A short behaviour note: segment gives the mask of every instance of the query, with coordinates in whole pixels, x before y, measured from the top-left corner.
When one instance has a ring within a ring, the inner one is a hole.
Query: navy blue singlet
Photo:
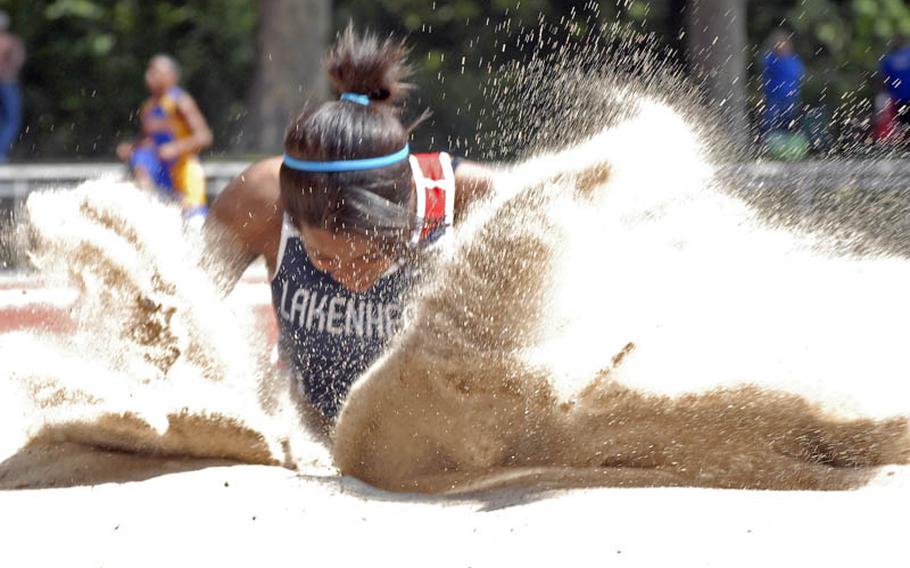
[[[363,293],[351,292],[312,265],[297,230],[285,215],[277,261],[278,266],[271,283],[272,297],[279,328],[279,353],[292,368],[304,394],[325,417],[334,418],[353,383],[379,356],[400,328],[406,293],[412,288],[415,276],[410,267],[404,264],[394,267]],[[423,223],[414,236],[415,241],[430,242],[439,236],[451,223],[454,200],[454,171],[448,154],[423,154],[410,157],[418,192],[418,211],[423,211]]]

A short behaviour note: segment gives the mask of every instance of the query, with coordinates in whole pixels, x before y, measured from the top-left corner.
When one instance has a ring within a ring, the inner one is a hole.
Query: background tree
[[[780,27],[793,31],[796,49],[806,64],[806,74],[803,86],[803,100],[806,106],[824,109],[829,116],[832,135],[841,141],[836,151],[857,152],[857,143],[863,142],[870,132],[871,100],[884,87],[877,71],[880,59],[889,49],[898,35],[910,35],[910,7],[902,0],[769,0],[749,3],[749,35],[752,46],[751,74],[754,79],[759,74],[758,57],[765,48],[764,41],[773,29]],[[750,102],[754,109],[760,102],[758,81],[753,81]]]
[[[331,2],[327,0],[260,0],[258,4],[257,59],[255,77],[249,99],[250,116],[246,124],[241,146],[257,153],[275,153],[279,151],[288,120],[297,114],[307,100],[321,100],[327,95],[327,80],[321,64],[324,51],[329,42],[331,19]]]
[[[22,38],[29,52],[22,78],[25,112],[24,129],[12,155],[17,159],[54,158],[77,159],[81,158],[112,159],[115,143],[135,135],[137,125],[135,111],[147,95],[142,77],[148,58],[159,51],[173,54],[182,64],[187,89],[196,97],[216,135],[216,155],[233,146],[240,131],[238,120],[245,112],[244,100],[254,65],[255,46],[252,40],[256,23],[255,5],[247,0],[148,1],[144,0],[0,0],[0,7],[11,15],[12,31]]]
[[[115,143],[134,134],[137,125],[134,111],[145,97],[142,76],[147,58],[158,51],[170,52],[184,64],[185,84],[200,103],[216,134],[215,147],[206,157],[278,152],[285,121],[297,111],[309,94],[324,90],[324,76],[316,66],[334,33],[353,20],[357,26],[405,35],[412,46],[418,88],[408,113],[432,107],[435,117],[418,131],[414,147],[449,148],[461,153],[475,152],[478,128],[489,128],[489,117],[481,116],[501,64],[554,48],[526,38],[544,22],[566,31],[558,40],[580,40],[616,27],[652,34],[656,42],[683,51],[695,42],[699,27],[685,24],[685,5],[724,6],[708,13],[722,24],[730,2],[707,0],[335,0],[330,14],[327,0],[0,0],[0,8],[10,13],[13,31],[22,37],[30,53],[22,78],[26,112],[25,128],[13,154],[13,159],[111,159]],[[896,33],[910,33],[910,8],[900,0],[736,0],[737,6],[745,6],[749,47],[744,58],[749,77],[749,107],[758,103],[757,61],[766,36],[782,22],[795,32],[797,49],[808,66],[803,99],[810,105],[824,105],[835,112],[835,125],[861,128],[870,99],[881,83],[874,75],[880,57]],[[727,85],[733,80],[718,77],[717,85]],[[703,38],[713,42],[710,31]]]
[[[341,0],[336,3],[335,26],[338,30],[349,21],[387,33],[391,32],[407,37],[416,67],[415,83],[420,87],[409,102],[413,115],[428,107],[434,112],[431,120],[416,132],[415,147],[452,150],[469,156],[477,150],[476,140],[479,128],[485,127],[481,113],[487,97],[495,87],[495,70],[509,61],[520,60],[535,52],[541,55],[560,49],[567,41],[582,40],[589,33],[600,33],[615,23],[620,27],[671,37],[670,0],[645,1],[631,0],[620,2],[613,0],[568,2],[555,0],[437,0]],[[552,25],[543,35],[551,41],[543,41],[534,32],[542,29],[545,23]],[[488,150],[482,157],[508,158],[511,152],[492,154]]]
[[[708,95],[709,104],[717,108],[730,140],[741,149],[747,149],[750,136],[746,103],[748,79],[746,73],[747,43],[746,30],[746,0],[690,0],[677,8],[683,11],[685,38],[685,49],[690,70],[696,80],[703,82]]]

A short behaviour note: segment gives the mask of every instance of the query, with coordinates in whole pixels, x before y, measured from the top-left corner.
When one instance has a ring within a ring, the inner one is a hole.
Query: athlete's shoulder
[[[232,180],[225,188],[221,195],[254,207],[271,209],[280,204],[280,190],[279,175],[281,164],[281,157],[278,156],[262,160],[251,165]]]
[[[283,208],[280,195],[279,173],[281,161],[280,156],[260,161],[250,166],[230,182],[214,201],[210,209],[210,216],[239,237],[248,249],[261,254],[267,253],[269,248],[277,241],[283,215]]]

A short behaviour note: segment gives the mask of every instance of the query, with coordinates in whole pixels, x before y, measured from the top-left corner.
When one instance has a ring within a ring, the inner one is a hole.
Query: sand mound
[[[778,277],[794,260],[778,234],[753,227],[746,211],[710,189],[710,171],[699,156],[700,142],[680,118],[665,106],[643,100],[639,116],[602,133],[569,153],[539,157],[498,178],[496,195],[459,229],[437,260],[436,273],[419,296],[415,318],[393,348],[353,388],[336,425],[334,457],[342,472],[390,490],[442,491],[471,489],[483,478],[505,479],[507,470],[522,467],[531,481],[544,473],[549,483],[600,485],[676,485],[784,489],[840,489],[863,482],[882,464],[908,462],[910,445],[906,421],[907,397],[893,401],[904,386],[882,387],[881,380],[851,389],[872,392],[873,401],[892,400],[872,417],[857,417],[833,392],[858,378],[834,374],[829,385],[815,381],[818,372],[835,353],[846,367],[875,353],[868,347],[849,354],[837,353],[823,319],[809,320],[806,339],[782,331],[788,351],[768,351],[760,339],[774,320],[787,324],[795,305],[764,279],[752,281],[755,261]],[[867,274],[878,265],[843,266],[837,259],[814,260],[815,277],[841,276],[824,284],[856,284],[856,273]],[[738,301],[757,303],[742,314],[756,317],[729,318],[730,305],[714,301],[734,291],[744,295]],[[798,313],[804,317],[825,313],[811,302]],[[881,363],[897,371],[898,350]],[[749,355],[740,362],[726,355],[726,348]],[[907,267],[880,276],[907,278]],[[792,376],[805,370],[809,382],[791,382]],[[804,341],[815,341],[805,353],[799,350]],[[735,259],[759,251],[762,258]]]
[[[36,462],[37,474],[30,474],[26,455],[45,455],[53,446],[66,443],[68,457],[74,444],[113,451],[294,466],[290,440],[302,435],[299,416],[284,379],[274,376],[257,349],[266,347],[246,334],[253,329],[237,305],[223,298],[207,271],[199,269],[200,236],[182,222],[179,212],[126,184],[92,182],[74,190],[31,194],[26,206],[27,222],[20,227],[21,236],[29,242],[29,257],[47,282],[64,281],[79,291],[72,313],[78,331],[67,336],[21,332],[0,337],[0,396],[10,407],[13,424],[5,436],[6,456],[12,446],[27,446],[0,468],[0,479],[7,485],[42,484],[51,478],[67,478],[65,471],[52,475]],[[94,459],[89,454],[59,468],[79,465],[69,474],[78,479],[78,470]],[[109,455],[98,459],[116,470]],[[124,456],[127,469],[136,458]]]
[[[903,259],[845,259],[820,256],[792,236],[756,226],[746,208],[715,191],[697,138],[672,109],[642,100],[638,114],[566,152],[538,157],[497,176],[495,193],[443,242],[426,266],[429,277],[416,297],[411,324],[351,392],[334,431],[333,459],[342,472],[390,490],[466,491],[505,486],[698,486],[785,489],[843,489],[863,484],[882,464],[908,463],[908,393],[896,324],[910,319],[910,305],[902,301],[910,270]],[[47,282],[65,282],[79,291],[72,313],[77,333],[65,336],[29,332],[0,336],[0,407],[5,417],[0,449],[0,487],[27,487],[130,479],[228,461],[330,469],[318,441],[307,435],[287,381],[271,373],[241,309],[218,291],[219,276],[202,267],[200,236],[181,222],[179,212],[126,185],[97,182],[69,191],[30,195],[19,236]]]

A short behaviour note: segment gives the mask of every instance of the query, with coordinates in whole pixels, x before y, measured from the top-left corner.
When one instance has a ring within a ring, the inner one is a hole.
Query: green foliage
[[[752,83],[752,101],[757,105],[761,100],[759,57],[766,50],[765,40],[773,29],[780,27],[794,32],[794,43],[807,68],[802,91],[803,104],[823,108],[831,118],[828,135],[834,142],[833,151],[855,153],[870,140],[873,97],[883,89],[882,78],[878,73],[881,58],[894,44],[898,34],[910,34],[910,8],[901,0],[768,0],[760,2],[750,2],[748,25],[753,48]]]
[[[170,53],[180,61],[184,71],[184,86],[195,96],[216,133],[216,148],[229,149],[239,118],[244,112],[243,102],[254,62],[256,6],[247,0],[146,1],[142,0],[0,0],[0,7],[11,15],[12,31],[22,38],[29,53],[22,77],[27,129],[13,151],[18,158],[79,157],[110,158],[117,141],[133,138],[137,127],[135,112],[146,96],[143,77],[147,58],[159,52]]]
[[[231,152],[235,144],[254,72],[257,2],[246,0],[0,0],[0,8],[10,13],[13,31],[24,40],[30,55],[22,76],[27,130],[13,152],[17,158],[109,158],[117,141],[131,138],[136,130],[135,110],[146,97],[142,76],[148,57],[161,51],[173,54],[184,65],[185,85],[199,102],[216,135],[216,153]],[[427,107],[435,116],[418,131],[415,148],[451,148],[458,153],[470,152],[487,93],[499,64],[535,53],[558,49],[570,38],[578,39],[615,22],[621,28],[654,33],[665,44],[679,49],[680,0],[339,0],[334,3],[336,32],[352,21],[360,28],[369,27],[381,33],[404,34],[412,48],[418,88],[407,114],[414,116]],[[765,37],[782,23],[796,32],[796,45],[808,68],[803,100],[811,104],[823,103],[830,108],[860,108],[880,85],[874,70],[896,33],[910,34],[910,7],[902,0],[755,0],[749,3],[748,21],[753,79],[759,74],[757,63]],[[533,34],[545,21],[562,31],[558,33]]]
[[[543,22],[555,25],[563,33],[580,38],[603,23],[615,22],[642,31],[666,32],[670,1],[591,1],[563,2],[551,0],[341,0],[335,3],[335,24],[338,31],[352,21],[356,26],[407,37],[416,71],[414,81],[419,87],[412,99],[412,114],[417,114],[425,108],[433,109],[433,118],[417,131],[415,147],[452,150],[469,156],[478,125],[478,111],[482,106],[495,69],[502,63],[536,53],[560,48],[560,37],[544,32],[545,43],[538,36],[528,40],[529,32],[540,29]]]
[[[773,0],[766,2],[753,2],[749,20],[750,36],[758,47],[771,31],[782,24],[795,32],[795,43],[807,66],[807,73],[804,88],[805,100],[810,103],[823,103],[833,107],[840,105],[840,101],[867,100],[880,88],[881,80],[875,76],[881,58],[899,34],[910,35],[910,9],[903,0]]]

